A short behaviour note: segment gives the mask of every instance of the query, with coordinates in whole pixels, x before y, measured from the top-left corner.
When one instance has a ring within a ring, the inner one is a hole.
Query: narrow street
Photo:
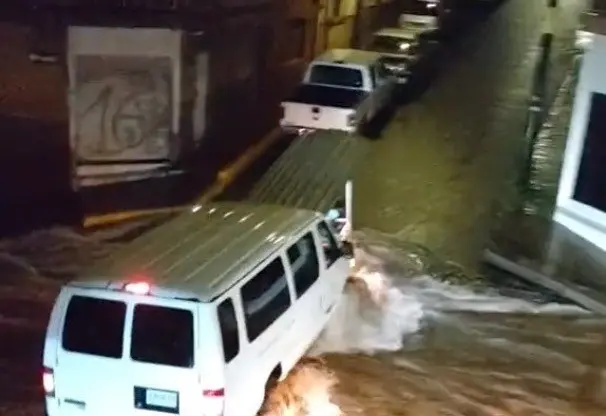
[[[400,109],[380,140],[372,144],[366,159],[355,179],[356,225],[397,234],[402,238],[422,244],[444,256],[469,268],[474,268],[498,212],[512,199],[519,160],[525,146],[523,132],[531,78],[542,28],[540,23],[546,9],[543,1],[509,0],[487,21],[454,49],[441,67],[441,75],[421,99]],[[569,17],[580,14],[583,1],[560,0],[560,15],[566,18],[558,28],[557,38],[572,41],[576,22]],[[562,62],[567,51],[560,49],[554,62]]]

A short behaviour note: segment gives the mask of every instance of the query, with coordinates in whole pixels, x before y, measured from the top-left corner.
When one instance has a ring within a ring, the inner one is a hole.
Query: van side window
[[[126,307],[125,302],[76,295],[71,298],[68,305],[65,318],[62,337],[62,346],[67,351],[110,358],[121,358],[123,349],[123,335],[125,323]]]
[[[325,257],[327,267],[329,267],[337,260],[342,256],[342,252],[334,237],[332,233],[324,221],[318,224],[318,231],[320,235],[321,239],[322,246]]]
[[[137,304],[134,308],[131,338],[131,347],[130,354],[132,359],[140,362],[187,368],[193,367],[194,362],[194,350],[193,315],[190,310],[146,304]]]
[[[291,304],[289,289],[284,267],[280,256],[271,262],[241,288],[241,294],[249,341],[253,341],[289,308]]]
[[[287,256],[293,272],[296,292],[298,297],[301,297],[313,284],[319,276],[319,263],[317,255],[315,242],[312,233],[308,233],[287,250]]]
[[[239,353],[239,342],[238,325],[232,298],[226,298],[218,307],[218,315],[221,332],[225,362],[228,363]]]

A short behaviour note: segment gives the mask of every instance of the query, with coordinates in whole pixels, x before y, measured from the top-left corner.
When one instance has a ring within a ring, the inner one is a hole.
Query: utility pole
[[[521,178],[521,183],[524,188],[527,185],[530,178],[530,172],[532,168],[532,160],[537,138],[546,115],[548,108],[549,91],[548,90],[548,79],[552,47],[557,18],[557,0],[547,0],[547,10],[543,24],[543,32],[540,39],[540,49],[539,58],[536,64],[531,89],[531,94],[528,111],[525,133],[527,144],[526,162],[524,167],[525,171]]]

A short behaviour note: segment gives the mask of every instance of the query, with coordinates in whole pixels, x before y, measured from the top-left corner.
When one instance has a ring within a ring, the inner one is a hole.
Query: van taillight
[[[52,369],[47,367],[43,367],[42,382],[44,391],[46,396],[50,397],[54,397],[55,393],[55,384],[54,373]]]
[[[224,396],[224,389],[202,389],[203,399],[203,406],[204,410],[203,414],[206,416],[223,416],[224,414],[225,399]]]
[[[224,397],[224,389],[217,389],[213,390],[203,390],[203,395],[204,397],[213,398],[220,398]]]

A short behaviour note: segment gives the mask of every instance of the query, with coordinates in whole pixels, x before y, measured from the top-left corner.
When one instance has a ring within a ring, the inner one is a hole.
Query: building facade
[[[17,112],[27,112],[41,103],[39,113],[27,115],[42,120],[51,113],[52,123],[65,126],[69,132],[57,130],[62,146],[51,146],[39,152],[57,160],[67,158],[50,156],[61,148],[73,163],[73,187],[150,176],[197,164],[197,160],[212,159],[215,165],[227,163],[275,126],[280,116],[279,102],[298,84],[307,63],[317,54],[328,48],[349,47],[388,21],[397,22],[396,2],[389,0],[219,0],[212,2],[201,0],[132,1],[100,2],[92,0],[32,0],[28,2],[14,2],[10,15],[14,22],[0,27],[20,48],[3,51],[7,59],[19,67],[8,65],[3,68],[12,85],[25,85],[31,106]],[[14,114],[24,91],[12,91],[0,104],[0,113]]]
[[[579,31],[579,43],[584,49],[568,135],[554,216],[555,220],[602,250],[606,252],[606,162],[606,95],[606,21],[606,1],[594,1],[592,6],[582,19],[584,28]]]

